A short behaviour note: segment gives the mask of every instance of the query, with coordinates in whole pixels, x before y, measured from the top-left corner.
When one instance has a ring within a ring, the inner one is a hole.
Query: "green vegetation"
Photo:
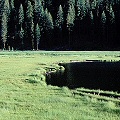
[[[45,72],[50,69],[54,69],[58,67],[58,63],[63,62],[68,62],[71,60],[78,60],[80,61],[93,59],[99,60],[116,61],[120,60],[120,52],[69,52],[35,51],[28,51],[20,52],[22,51],[9,52],[5,51],[0,53],[0,120],[30,120],[119,120],[120,116],[120,100],[114,97],[115,96],[120,97],[119,93],[110,91],[95,90],[91,90],[83,88],[78,88],[75,90],[70,90],[66,87],[60,87],[48,85],[48,87],[45,82]],[[103,93],[111,95],[113,98],[107,97],[102,97]],[[81,93],[83,94],[76,94]],[[91,93],[96,93],[94,94]]]

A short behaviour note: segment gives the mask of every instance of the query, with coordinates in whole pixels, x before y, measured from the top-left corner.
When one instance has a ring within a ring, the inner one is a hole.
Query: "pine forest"
[[[120,50],[120,0],[0,0],[0,49],[3,50]]]

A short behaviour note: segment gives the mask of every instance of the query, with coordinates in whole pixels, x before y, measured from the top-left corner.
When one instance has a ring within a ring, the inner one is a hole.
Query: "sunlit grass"
[[[119,120],[120,116],[120,108],[119,104],[113,101],[109,101],[100,100],[95,97],[77,95],[73,95],[71,90],[66,87],[60,87],[48,85],[48,87],[45,82],[45,77],[44,75],[48,68],[54,68],[58,67],[58,62],[68,62],[71,60],[77,60],[82,61],[88,59],[105,60],[109,61],[111,60],[116,61],[120,60],[120,52],[60,52],[32,51],[28,51],[20,52],[22,51],[10,52],[0,52],[0,120],[57,120]]]

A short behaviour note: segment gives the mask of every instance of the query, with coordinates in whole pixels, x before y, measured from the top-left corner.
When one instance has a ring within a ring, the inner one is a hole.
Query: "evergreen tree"
[[[106,22],[106,15],[104,11],[103,10],[101,17],[101,22],[100,27],[101,29],[100,30],[101,36],[100,36],[102,40],[101,39],[101,43],[103,39],[104,41],[105,39],[105,34]]]
[[[63,14],[63,10],[61,5],[60,4],[59,9],[57,14],[57,18],[56,23],[55,23],[57,28],[59,28],[59,30],[62,30],[63,23],[64,21]]]
[[[36,49],[39,50],[39,46],[40,38],[41,34],[40,36],[40,29],[38,23],[37,24],[35,29],[36,41]]]
[[[27,22],[26,20],[27,24],[26,22],[27,26],[27,32],[29,33],[26,33],[30,35],[30,41],[32,44],[32,48],[34,51],[34,29],[33,16],[33,7],[30,1],[28,1],[27,12],[26,10]]]
[[[48,19],[49,27],[50,29],[54,29],[53,20],[51,13],[49,11],[48,15]]]
[[[78,18],[80,18],[81,21],[86,15],[86,11],[85,0],[78,0],[77,3],[77,14]]]
[[[63,23],[64,23],[64,17],[63,17],[63,9],[62,9],[62,6],[60,5],[57,13],[57,18],[55,22],[55,26],[56,26],[55,33],[57,35],[57,40],[59,40],[59,41],[57,41],[55,44],[57,43],[57,44],[59,44],[60,46],[63,44],[63,41],[62,40],[64,39],[62,38],[62,32],[63,32]],[[56,31],[56,30],[58,30]]]
[[[85,6],[86,12],[87,14],[90,10],[90,4],[89,0],[85,0]]]
[[[110,20],[111,24],[115,22],[115,17],[114,12],[111,5],[110,6],[110,11],[109,9],[110,16]]]
[[[22,27],[21,28],[19,32],[20,44],[21,49],[23,50],[24,48],[24,31]]]
[[[69,43],[68,44],[70,49],[71,44],[70,46],[71,42],[70,37],[70,33],[74,25],[75,15],[75,9],[73,5],[70,5],[68,10],[67,19],[67,26],[69,34]]]
[[[15,24],[16,26],[15,19],[15,11],[14,0],[10,0],[10,12],[8,22],[8,40],[9,48],[12,47],[14,47],[15,41],[14,42],[15,34]],[[14,24],[11,24],[12,21]]]
[[[4,7],[4,11],[7,15],[8,19],[9,17],[10,11],[10,7],[9,0],[5,0]]]
[[[7,34],[7,14],[4,12],[2,16],[1,29],[1,36],[3,44],[3,50],[7,49],[6,48]]]
[[[10,3],[10,7],[12,11],[15,7],[14,6],[14,0],[11,0]]]
[[[68,29],[73,27],[74,26],[75,14],[75,10],[73,5],[70,5],[69,8],[67,18],[67,25]]]
[[[27,18],[31,20],[32,18],[33,20],[33,9],[32,5],[30,1],[28,1],[27,11],[26,12]]]
[[[5,0],[0,0],[0,21],[2,18],[3,13],[5,10]]]
[[[45,44],[44,44],[47,49],[47,46],[51,47],[53,45],[51,43],[53,39],[52,36],[53,38],[53,31],[54,27],[53,24],[53,20],[52,16],[50,12],[49,13],[47,8],[46,7],[44,18],[44,37],[45,35],[44,40]]]
[[[93,12],[91,11],[89,12],[90,18],[90,33],[89,36],[90,34],[90,38],[94,43],[94,19]]]
[[[42,28],[42,26],[44,18],[44,11],[43,7],[41,3],[41,0],[36,0],[35,3],[34,10],[35,16],[35,20],[38,24],[39,22]]]
[[[24,5],[20,4],[18,16],[19,20],[18,18],[18,22],[20,26],[21,29],[23,23],[24,17],[24,13],[23,6]]]
[[[44,18],[44,23],[45,21],[44,26],[47,31],[48,29],[48,31],[53,29],[54,28],[53,24],[53,20],[52,16],[50,12],[49,13],[47,8],[46,7]]]
[[[17,30],[17,36],[18,34],[17,38],[18,37],[16,41],[18,42],[17,45],[18,49],[23,49],[23,40],[24,32],[23,28],[24,14],[23,6],[21,3],[19,8],[18,15],[18,26],[16,26]]]

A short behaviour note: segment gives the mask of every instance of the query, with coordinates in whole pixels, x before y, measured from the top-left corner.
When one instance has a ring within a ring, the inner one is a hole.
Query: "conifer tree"
[[[58,44],[60,43],[60,47],[61,46],[63,42],[62,43],[63,37],[62,39],[63,26],[64,21],[63,12],[62,6],[60,4],[57,14],[57,18],[55,22],[55,25],[57,29],[56,28],[57,32],[56,30],[57,34],[57,37],[59,41],[55,42]]]
[[[48,29],[48,31],[53,29],[54,28],[53,24],[53,20],[52,16],[50,12],[49,13],[47,8],[46,7],[44,18],[44,23],[45,21],[44,26],[47,31]]]
[[[86,9],[85,4],[85,0],[78,0],[77,3],[77,14],[78,18],[80,18],[81,21],[86,15]]]
[[[15,36],[15,24],[16,26],[15,22],[16,18],[15,20],[15,11],[14,0],[10,0],[10,12],[8,22],[8,41],[9,47],[14,47],[15,41],[14,42]],[[14,24],[11,24],[12,21]]]
[[[48,16],[48,21],[49,29],[54,29],[53,20],[51,13],[49,11]]]
[[[90,20],[90,38],[93,42],[94,40],[94,19],[93,12],[91,11],[89,12]]]
[[[110,4],[110,11],[109,9],[110,17],[111,17],[110,20],[111,24],[115,22],[115,16],[112,6]]]
[[[69,34],[69,43],[68,44],[70,49],[71,40],[70,39],[70,33],[74,25],[75,15],[75,9],[73,5],[70,5],[68,10],[67,19],[67,26]]]
[[[43,22],[44,18],[44,11],[43,7],[41,3],[41,0],[36,0],[35,3],[34,9],[35,17],[37,23],[40,23],[41,27],[42,27]]]
[[[16,41],[18,41],[18,44],[17,45],[19,49],[22,48],[23,50],[23,40],[24,32],[23,28],[24,14],[23,6],[21,3],[19,8],[18,15],[18,26],[16,26],[17,29],[17,33],[18,37]]]
[[[58,27],[61,32],[63,24],[64,20],[63,15],[63,10],[61,5],[60,4],[59,9],[57,15],[56,24],[55,22],[57,29]]]
[[[14,6],[14,0],[11,0],[10,3],[10,7],[12,11],[15,7]]]
[[[26,10],[27,22],[26,20],[27,24],[27,29],[28,33],[26,33],[30,35],[30,40],[31,38],[30,42],[32,43],[32,48],[34,51],[34,29],[33,16],[33,7],[30,1],[28,1],[27,12]]]
[[[21,3],[20,6],[18,16],[18,22],[20,26],[21,29],[23,22],[24,18],[24,14],[23,5]]]
[[[0,19],[2,16],[2,14],[4,10],[4,6],[3,8],[4,4],[4,1],[1,0],[0,3]]]
[[[19,32],[19,37],[21,41],[20,42],[20,46],[22,49],[23,51],[24,47],[24,31],[22,27],[21,28]]]
[[[5,0],[4,7],[4,11],[6,14],[9,19],[10,10],[10,7],[9,0]]]
[[[68,29],[70,29],[74,26],[75,14],[75,10],[73,5],[70,5],[69,8],[67,18],[67,25]]]
[[[36,49],[39,50],[39,46],[40,38],[41,34],[40,36],[40,29],[38,23],[37,24],[35,28],[35,32],[36,40]]]
[[[85,0],[85,8],[87,14],[90,10],[90,4],[89,0]]]
[[[1,36],[3,44],[3,50],[7,49],[6,48],[7,34],[7,20],[8,22],[7,18],[7,14],[4,12],[2,16],[1,29]]]
[[[101,25],[100,23],[101,27],[100,25],[101,29],[100,32],[102,35],[101,36],[104,41],[105,37],[105,33],[106,23],[106,15],[104,11],[103,10],[101,17]],[[101,42],[102,42],[102,41],[101,40]]]
[[[44,40],[45,44],[44,44],[46,47],[51,45],[52,47],[51,41],[52,43],[53,38],[52,40],[53,34],[53,28],[54,30],[53,20],[52,16],[50,12],[49,13],[47,8],[45,9],[44,20],[44,36],[45,34]]]

